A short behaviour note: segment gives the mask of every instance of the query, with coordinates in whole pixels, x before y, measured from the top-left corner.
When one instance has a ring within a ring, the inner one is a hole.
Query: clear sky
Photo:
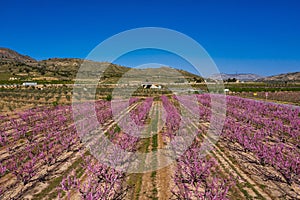
[[[53,0],[49,1],[19,0],[13,0],[7,1],[1,0],[0,24],[0,46],[10,48],[24,54],[29,55],[37,59],[46,59],[52,57],[68,57],[85,58],[90,51],[102,41],[115,34],[129,29],[141,27],[161,27],[173,29],[191,37],[201,44],[215,61],[220,71],[227,73],[255,73],[263,75],[270,75],[288,72],[300,71],[300,0],[272,0],[268,1],[256,0],[204,0],[186,0],[178,1],[174,0],[130,1],[103,0],[93,1],[89,0],[81,1],[61,1]],[[128,59],[120,59],[120,64],[132,66],[136,64]],[[182,64],[171,63],[176,67],[182,66]]]

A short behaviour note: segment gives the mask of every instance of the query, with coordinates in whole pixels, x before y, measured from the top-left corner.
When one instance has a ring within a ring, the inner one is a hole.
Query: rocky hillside
[[[228,74],[222,73],[219,75],[213,75],[210,77],[209,78],[213,79],[217,79],[217,80],[221,78],[223,80],[233,79],[234,78],[241,81],[255,81],[264,77],[261,76],[256,74],[247,73],[233,74]]]
[[[7,48],[1,48],[0,46],[0,60],[3,61],[11,62],[28,63],[33,63],[37,62],[36,60],[28,56],[22,55],[18,53],[17,52]]]
[[[263,79],[260,80],[265,81],[300,81],[300,72],[294,72],[292,73],[288,73],[276,75],[267,77]]]
[[[116,83],[118,79],[131,69],[130,68],[108,63],[101,62],[85,61],[83,59],[65,58],[50,58],[46,60],[38,61],[28,56],[22,55],[12,50],[5,48],[0,48],[0,80],[72,80],[75,78],[79,68],[83,62],[88,63],[102,70],[104,66],[108,66],[105,71],[101,71],[102,75],[102,81],[109,83]],[[133,77],[136,76],[144,77],[145,81],[149,75],[157,75],[164,74],[166,70],[162,67],[149,71],[142,69],[137,69],[131,70],[131,74]],[[180,76],[178,78],[179,83],[182,76],[189,81],[194,81],[199,82],[203,81],[203,78],[183,70],[176,70]]]

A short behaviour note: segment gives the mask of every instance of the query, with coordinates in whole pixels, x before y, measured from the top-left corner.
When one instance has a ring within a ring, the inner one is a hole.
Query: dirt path
[[[135,182],[135,186],[133,193],[126,199],[137,199],[141,200],[154,199],[170,199],[171,195],[171,187],[175,184],[172,184],[172,168],[173,167],[169,166],[158,170],[140,174],[134,174],[130,175]],[[162,131],[163,123],[161,120],[161,111],[162,107],[161,102],[157,102],[155,101],[150,112],[151,121],[150,123],[149,130],[146,130],[151,132],[151,137],[145,140],[143,144],[143,152],[151,154],[151,152],[154,152],[165,147],[161,132]],[[158,164],[163,162],[162,157],[157,156],[152,162],[154,168]],[[150,156],[147,156],[145,160],[145,164],[150,163]]]
[[[172,195],[171,191],[174,186],[174,183],[172,177],[174,174],[174,164],[172,164],[168,166],[158,170],[157,173],[157,177],[158,199],[167,200],[165,199],[170,199]],[[158,117],[159,115],[158,126],[158,131],[162,132],[161,131],[163,126],[161,118],[162,114],[161,112],[163,108],[162,104],[163,103],[159,102]],[[165,146],[162,135],[160,132],[158,135],[158,149],[161,149],[165,147]],[[162,163],[164,158],[160,157],[158,157],[158,163]]]
[[[152,173],[150,172],[146,172],[148,173],[135,173],[129,174],[129,177],[127,181],[129,185],[131,185],[133,188],[131,193],[127,195],[126,199],[130,200],[131,199],[151,199],[153,196],[152,191],[155,186],[153,183],[152,176],[151,178]],[[150,124],[146,129],[144,134],[149,134],[151,135],[147,138],[143,138],[138,146],[139,146],[139,151],[143,153],[149,153],[146,157],[144,162],[141,163],[141,165],[145,165],[149,164],[150,160],[150,155],[153,149],[153,144],[152,146],[153,141],[152,137],[153,133],[153,123],[156,116],[155,117],[156,107],[155,102],[153,102],[152,106],[149,113],[150,119],[151,119]]]

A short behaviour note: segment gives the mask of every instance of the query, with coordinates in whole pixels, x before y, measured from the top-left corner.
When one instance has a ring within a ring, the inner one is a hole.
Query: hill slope
[[[262,76],[256,74],[248,73],[233,74],[229,74],[221,73],[220,75],[216,74],[218,75],[213,75],[208,78],[215,79],[219,80],[221,76],[222,81],[223,80],[232,79],[234,78],[241,81],[255,81],[262,78]]]
[[[265,81],[300,81],[300,72],[294,72],[292,73],[288,73],[276,75],[267,77],[263,79],[260,80]]]
[[[33,63],[37,62],[36,60],[28,56],[22,55],[18,53],[17,52],[7,48],[1,48],[0,46],[0,57],[1,61],[13,62],[26,63]]]
[[[144,82],[151,75],[157,76],[161,74],[166,74],[166,69],[163,67],[155,69],[150,70],[140,69],[133,69],[113,64],[102,62],[86,61],[82,59],[70,58],[50,58],[46,60],[38,61],[28,56],[22,55],[12,50],[5,48],[0,48],[0,74],[1,72],[0,80],[18,79],[19,80],[74,80],[79,68],[83,62],[88,63],[97,67],[101,68],[108,65],[102,77],[103,81],[109,83],[116,83],[118,79],[130,70],[130,75],[138,77],[144,77]],[[178,79],[183,77],[190,81],[195,81],[199,82],[203,81],[203,78],[183,70],[177,70]],[[173,79],[175,76],[173,74]]]

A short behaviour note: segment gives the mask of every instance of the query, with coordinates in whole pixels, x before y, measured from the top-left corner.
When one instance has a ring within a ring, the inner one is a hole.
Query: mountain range
[[[39,61],[29,56],[23,55],[17,52],[7,48],[0,48],[0,80],[8,80],[12,78],[23,80],[72,80],[75,78],[79,68],[83,62],[89,62],[98,66],[109,64],[104,73],[103,78],[109,83],[114,83],[126,73],[130,71],[131,76],[135,76],[144,77],[146,81],[148,74],[159,76],[159,75],[169,73],[168,75],[179,80],[183,77],[189,81],[203,82],[203,78],[199,76],[186,71],[179,69],[168,70],[164,67],[152,69],[133,69],[119,65],[102,62],[86,61],[82,59],[72,58],[51,58]],[[222,73],[219,75],[213,75],[207,78],[216,79],[221,79],[225,80],[234,78],[243,81],[296,81],[300,81],[300,72],[294,72],[292,73],[283,74],[266,77],[251,73],[229,74]],[[179,73],[182,76],[178,76]]]
[[[171,78],[173,80],[181,82],[183,78],[189,81],[204,82],[203,78],[184,70],[165,67],[141,69],[134,69],[106,62],[97,62],[74,58],[51,58],[39,61],[27,56],[20,54],[17,52],[7,48],[0,48],[0,80],[8,80],[12,79],[17,80],[74,80],[80,67],[83,63],[87,63],[90,65],[100,69],[104,69],[102,76],[102,82],[107,83],[116,83],[120,77],[127,73],[127,78],[130,76],[133,80],[138,77],[140,81],[147,81],[151,75],[161,79]]]
[[[300,72],[290,72],[292,73],[287,73],[271,76],[266,77],[262,79],[258,79],[264,81],[300,81]]]
[[[233,74],[229,74],[221,73],[220,74],[216,74],[209,77],[209,78],[214,79],[220,80],[221,79],[223,80],[234,79],[234,78],[241,81],[256,81],[256,80],[264,78],[265,77],[256,74],[248,73]]]

